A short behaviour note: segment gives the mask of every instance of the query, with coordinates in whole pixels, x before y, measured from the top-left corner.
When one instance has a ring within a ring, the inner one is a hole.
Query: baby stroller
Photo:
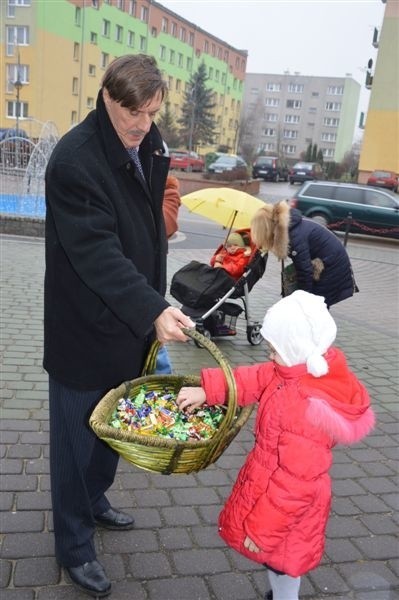
[[[171,295],[182,304],[181,310],[195,321],[197,330],[208,338],[230,336],[236,335],[236,324],[238,316],[244,312],[246,323],[246,333],[248,342],[252,345],[257,345],[263,340],[260,333],[261,323],[252,320],[249,307],[249,293],[255,284],[264,274],[267,261],[267,253],[259,251],[250,240],[250,229],[240,229],[236,231],[244,238],[245,245],[250,248],[248,263],[243,274],[237,281],[222,268],[214,268],[207,264],[196,261],[192,261],[175,273],[172,279],[170,290]],[[221,252],[225,245],[221,244],[216,251],[215,255]],[[230,302],[236,299],[238,302]]]

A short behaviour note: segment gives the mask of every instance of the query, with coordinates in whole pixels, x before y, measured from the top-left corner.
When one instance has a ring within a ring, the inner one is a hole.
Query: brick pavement
[[[378,244],[371,253],[366,247],[348,244],[361,294],[331,309],[339,328],[338,343],[347,354],[349,362],[371,393],[378,420],[376,430],[359,445],[335,449],[332,472],[334,499],[323,563],[302,580],[301,597],[308,600],[396,600],[399,596],[397,451],[398,439],[397,400],[398,346],[398,291],[393,282],[398,281],[398,262],[393,250]],[[42,239],[5,236],[1,238],[2,288],[1,304],[2,312],[1,450],[0,538],[1,550],[0,593],[2,600],[62,600],[87,598],[71,587],[54,560],[49,486],[47,378],[41,367],[42,343],[42,296],[44,248]],[[97,531],[98,556],[112,579],[114,600],[254,600],[263,598],[265,587],[264,569],[227,548],[217,535],[216,526],[217,515],[252,442],[251,419],[215,465],[196,474],[173,476],[150,474],[122,461],[110,497],[113,505],[134,512],[137,525],[133,532]],[[278,262],[271,257],[264,277],[250,293],[250,307],[256,319],[261,319],[267,307],[278,299]],[[196,374],[201,366],[213,365],[214,361],[207,351],[191,344],[171,344],[170,351],[176,372]],[[217,343],[232,365],[263,360],[264,349],[248,345],[242,323],[237,338],[222,338]],[[169,275],[191,259],[207,260],[211,252],[179,250],[172,243],[169,258]]]

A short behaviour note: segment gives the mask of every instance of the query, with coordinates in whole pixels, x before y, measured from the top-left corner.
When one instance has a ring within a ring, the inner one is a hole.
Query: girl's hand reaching
[[[181,411],[185,411],[189,413],[193,412],[196,408],[200,408],[205,402],[206,398],[204,390],[200,387],[182,387],[180,390],[176,399],[176,402],[179,407]]]

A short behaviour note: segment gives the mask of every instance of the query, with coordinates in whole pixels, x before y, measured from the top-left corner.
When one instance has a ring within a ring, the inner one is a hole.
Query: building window
[[[283,152],[288,155],[291,154],[291,155],[296,153],[296,147],[295,145],[287,144],[283,144],[282,147]]]
[[[76,7],[75,10],[75,24],[76,26],[80,26],[81,24],[81,9],[80,7]]]
[[[172,90],[173,86],[173,78],[174,77],[170,76],[168,78],[168,89],[171,90]]]
[[[303,84],[299,84],[291,83],[288,86],[288,92],[291,93],[303,93],[304,89],[304,85]]]
[[[343,95],[344,90],[344,86],[328,86],[327,90],[327,94],[330,95]]]
[[[115,40],[120,43],[122,43],[123,39],[123,27],[119,25],[116,25],[115,36]]]
[[[125,7],[125,0],[117,0],[116,5],[116,7],[120,10],[124,11]]]
[[[180,34],[179,37],[182,42],[186,42],[186,30],[185,28],[181,28],[180,30]]]
[[[165,33],[168,33],[168,19],[164,17],[162,19],[161,27],[161,31]]]
[[[98,1],[99,0],[92,0],[92,7],[96,9],[98,9],[99,6]]]
[[[226,73],[222,73],[221,79],[221,83],[224,85],[226,82]]]
[[[186,62],[186,70],[189,72],[191,72],[192,68],[192,59],[191,57],[187,57]]]
[[[129,30],[127,34],[127,45],[130,47],[134,47],[135,41],[135,34],[133,31]]]
[[[128,11],[130,16],[135,16],[136,12],[136,0],[129,0],[129,9]]]
[[[152,37],[156,37],[157,35],[157,29],[156,27],[152,27],[151,29],[151,33]]]
[[[103,19],[102,24],[102,35],[105,37],[109,38],[110,36],[110,21]]]
[[[7,70],[6,93],[14,93],[15,91],[14,82],[19,81],[24,85],[29,84],[29,65],[15,64],[7,64]]]
[[[144,22],[148,22],[148,8],[145,6],[143,6],[141,7],[140,20]]]
[[[281,84],[279,83],[268,82],[266,86],[266,91],[269,92],[280,92],[281,90]]]
[[[209,79],[213,79],[213,68],[211,67],[209,67]]]
[[[29,7],[31,4],[31,0],[8,0],[7,5],[7,17],[12,18],[16,17],[15,16],[15,8],[16,6],[21,7]]]
[[[285,114],[284,122],[287,123],[299,123],[300,121],[300,116],[298,115],[293,115],[287,114],[286,116]]]
[[[92,97],[87,97],[87,108],[92,109],[94,108],[94,98]]]
[[[15,46],[25,46],[29,45],[29,26],[6,26],[6,30],[7,48],[6,50],[7,56],[13,56],[14,52]]]
[[[171,27],[171,34],[173,37],[177,37],[177,24],[174,22],[172,22]]]
[[[189,33],[189,45],[193,47],[194,45],[194,34],[191,30]]]
[[[20,119],[28,118],[28,103],[19,101],[20,102],[14,101],[7,101],[7,117],[14,118],[22,118]]]
[[[283,133],[283,137],[286,138],[293,139],[297,139],[298,135],[298,131],[294,130],[284,129]]]
[[[323,157],[326,158],[333,158],[334,156],[334,149],[332,148],[322,148]]]
[[[74,95],[78,95],[78,78],[74,77],[73,76],[72,83],[72,94]]]
[[[327,111],[334,111],[336,112],[341,110],[341,103],[337,102],[326,102],[325,109]]]
[[[175,52],[174,50],[170,50],[170,56],[169,60],[170,64],[174,64],[175,60]]]
[[[179,93],[181,92],[181,80],[177,79],[176,80],[176,92]]]
[[[179,53],[178,56],[178,66],[182,68],[183,68],[184,64],[184,57],[182,53]]]
[[[265,120],[268,122],[277,122],[278,120],[278,115],[276,114],[271,113],[267,113],[265,116]]]
[[[96,66],[92,64],[89,64],[88,67],[88,72],[89,76],[90,76],[94,77],[96,74]]]
[[[143,52],[147,51],[146,50],[146,43],[147,41],[145,36],[140,36],[140,50]]]
[[[71,126],[73,126],[77,124],[77,111],[72,111],[71,114]]]
[[[286,106],[287,108],[300,109],[302,106],[302,101],[298,100],[287,100],[286,102]]]
[[[270,151],[274,150],[274,144],[273,142],[269,142],[267,143],[263,143],[259,145],[259,149],[258,150],[259,152],[266,151]]]
[[[332,142],[336,142],[337,136],[335,133],[322,133],[321,136],[321,140],[323,141]]]
[[[220,72],[221,71],[217,70],[215,72],[215,81],[217,81],[218,83],[220,76]]]
[[[275,137],[276,133],[276,130],[273,128],[266,128],[264,131],[264,135],[270,137]]]
[[[265,101],[265,105],[267,106],[278,107],[279,105],[279,99],[275,98],[266,98]]]
[[[90,43],[95,44],[96,46],[97,42],[97,33],[95,32],[91,32],[90,35]]]
[[[216,46],[213,42],[211,45],[211,53],[214,58],[216,55]]]
[[[74,43],[73,52],[73,57],[74,61],[78,61],[80,56],[80,44],[76,42]]]
[[[159,57],[161,60],[165,60],[166,56],[166,47],[162,45],[161,45],[159,49]]]
[[[205,53],[209,53],[209,44],[208,40],[205,40],[204,43],[204,51]]]
[[[109,54],[104,52],[101,52],[100,63],[101,68],[106,69],[109,63]]]
[[[339,123],[339,118],[337,118],[325,117],[323,120],[323,125],[327,126],[328,127],[338,127]]]

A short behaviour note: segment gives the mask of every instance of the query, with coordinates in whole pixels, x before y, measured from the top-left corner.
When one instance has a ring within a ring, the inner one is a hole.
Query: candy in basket
[[[213,342],[194,330],[184,329],[185,334],[193,339],[210,353],[222,369],[227,381],[227,395],[223,407],[205,408],[194,414],[191,423],[188,416],[175,409],[174,400],[182,386],[200,386],[200,378],[195,376],[163,375],[147,375],[124,383],[117,388],[110,390],[100,401],[90,417],[90,425],[97,435],[128,461],[138,467],[151,471],[166,474],[180,474],[198,471],[205,468],[217,460],[249,418],[252,407],[238,408],[236,400],[236,385],[230,366],[220,351]],[[152,370],[159,345],[155,342],[148,356],[145,371]]]

